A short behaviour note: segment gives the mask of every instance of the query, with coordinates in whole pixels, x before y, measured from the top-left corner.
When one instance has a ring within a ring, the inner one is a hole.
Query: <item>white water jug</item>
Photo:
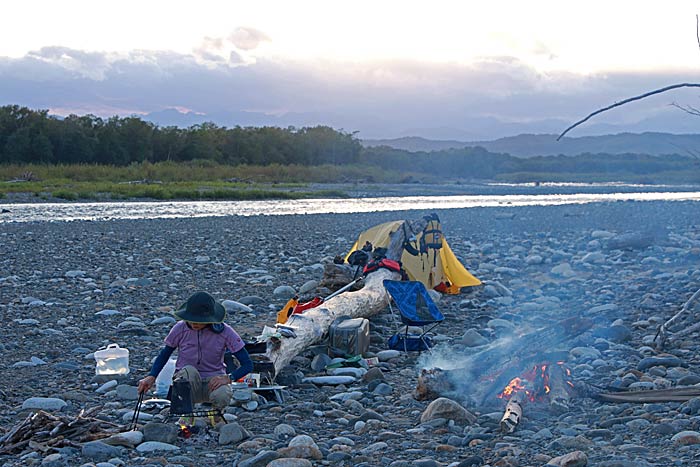
[[[171,357],[158,375],[155,382],[156,388],[156,395],[160,397],[166,397],[170,387],[172,383],[172,379],[174,374],[177,359],[175,357]]]
[[[129,351],[125,348],[120,348],[118,344],[111,344],[104,348],[94,352],[94,357],[96,361],[96,375],[125,375],[129,373]]]

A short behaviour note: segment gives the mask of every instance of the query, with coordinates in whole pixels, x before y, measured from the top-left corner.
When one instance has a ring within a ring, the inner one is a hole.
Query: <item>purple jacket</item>
[[[176,371],[188,365],[194,366],[199,372],[202,378],[206,378],[227,373],[224,361],[224,354],[227,348],[234,354],[245,346],[244,342],[232,327],[224,323],[224,330],[220,333],[213,332],[210,326],[198,331],[191,329],[184,320],[174,325],[165,340],[165,345],[179,349],[176,367]]]

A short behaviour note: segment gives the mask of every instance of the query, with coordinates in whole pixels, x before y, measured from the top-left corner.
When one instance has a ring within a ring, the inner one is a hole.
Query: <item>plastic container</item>
[[[120,348],[118,344],[109,344],[106,348],[94,352],[94,357],[96,361],[96,375],[125,375],[129,373],[129,351],[125,348]]]
[[[158,375],[155,384],[156,388],[155,392],[157,396],[162,397],[166,397],[170,388],[175,370],[177,358],[171,357]]]
[[[349,356],[362,355],[366,353],[368,349],[370,340],[369,335],[369,321],[364,318],[357,318],[353,319],[347,318],[339,318],[332,323],[329,330],[329,346],[331,352],[340,356]]]

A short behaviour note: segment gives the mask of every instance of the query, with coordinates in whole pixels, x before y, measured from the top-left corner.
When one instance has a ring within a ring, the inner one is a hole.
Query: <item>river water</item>
[[[350,213],[388,211],[457,209],[461,208],[577,204],[624,201],[700,201],[700,191],[641,192],[542,194],[503,194],[444,196],[400,196],[365,198],[244,201],[193,201],[145,202],[30,203],[0,204],[0,223],[15,222],[33,222],[85,220],[135,219],[179,218],[187,217],[277,215],[332,213]]]

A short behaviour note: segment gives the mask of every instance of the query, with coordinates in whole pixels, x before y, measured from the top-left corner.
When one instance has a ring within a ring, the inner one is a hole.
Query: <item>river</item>
[[[46,222],[83,220],[182,218],[187,217],[277,215],[334,213],[350,213],[388,211],[457,209],[476,207],[491,207],[576,204],[627,201],[700,201],[700,191],[665,191],[649,192],[632,192],[544,194],[508,194],[429,196],[399,196],[340,199],[267,200],[257,201],[203,201],[131,202],[16,203],[0,205],[0,223],[17,222]]]

